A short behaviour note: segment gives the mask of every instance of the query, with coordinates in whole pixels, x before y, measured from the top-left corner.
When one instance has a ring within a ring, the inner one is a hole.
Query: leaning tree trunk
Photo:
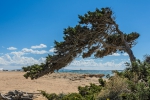
[[[135,61],[136,59],[131,49],[127,43],[125,43],[125,51],[128,53],[130,60],[131,63]],[[127,44],[127,45],[126,46],[126,44]]]
[[[136,59],[129,45],[126,41],[124,37],[124,36],[123,32],[120,31],[117,24],[115,24],[116,30],[121,36],[122,43],[123,41],[125,45],[124,49],[126,52],[127,53],[128,53],[130,60],[131,63],[135,61]]]
[[[128,53],[130,60],[131,63],[135,61],[136,59],[129,45],[126,41],[122,32],[120,30],[121,34],[121,38],[125,45],[125,51]]]

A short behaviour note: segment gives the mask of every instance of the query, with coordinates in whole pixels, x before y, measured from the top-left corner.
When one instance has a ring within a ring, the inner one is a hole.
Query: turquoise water
[[[112,71],[114,70],[70,70],[66,69],[62,69],[57,72],[66,72],[64,73],[68,72],[72,73],[85,74],[104,74],[105,76],[109,74],[110,75],[112,76],[113,75]],[[121,71],[120,69],[119,71]]]

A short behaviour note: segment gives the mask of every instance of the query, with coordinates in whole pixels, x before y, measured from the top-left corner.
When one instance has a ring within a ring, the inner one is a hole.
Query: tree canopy
[[[35,79],[42,76],[46,74],[52,73],[56,70],[58,70],[66,66],[72,62],[77,56],[82,55],[83,58],[89,57],[93,55],[97,58],[101,58],[105,56],[110,55],[117,52],[125,52],[129,55],[130,59],[131,62],[136,60],[134,59],[136,59],[131,49],[136,43],[136,39],[140,36],[137,32],[132,32],[128,34],[123,32],[119,29],[119,25],[115,22],[115,18],[111,9],[109,8],[104,8],[100,9],[96,9],[94,12],[88,11],[87,13],[83,15],[79,15],[79,23],[74,27],[69,27],[65,29],[64,30],[63,35],[64,33],[63,41],[60,42],[56,41],[54,42],[55,46],[54,46],[56,50],[55,49],[54,55],[50,55],[48,56],[45,64],[29,66],[27,67],[23,67],[24,71],[26,71],[26,74],[24,75],[26,78],[31,77],[31,79]]]

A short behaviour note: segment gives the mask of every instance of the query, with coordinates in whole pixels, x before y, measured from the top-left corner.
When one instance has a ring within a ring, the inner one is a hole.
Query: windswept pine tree
[[[119,29],[119,25],[116,23],[115,18],[111,9],[109,8],[103,8],[101,9],[97,9],[93,12],[89,11],[85,14],[83,15],[79,15],[79,23],[74,27],[69,27],[65,29],[64,30],[63,35],[64,33],[64,40],[60,42],[56,41],[54,42],[55,46],[55,52],[53,56],[51,55],[48,56],[45,65],[41,65],[40,68],[28,67],[26,71],[27,72],[25,75],[26,78],[31,77],[31,79],[35,79],[49,73],[52,73],[56,70],[58,70],[66,66],[72,62],[76,57],[80,55],[84,58],[91,57],[89,56],[93,55],[97,58],[101,58],[105,56],[110,55],[117,52],[126,52],[129,56],[131,62],[135,61],[136,59],[131,49],[136,43],[136,40],[139,36],[139,34],[135,32],[132,32],[128,34],[124,33]],[[25,68],[26,67],[22,68],[25,69]]]

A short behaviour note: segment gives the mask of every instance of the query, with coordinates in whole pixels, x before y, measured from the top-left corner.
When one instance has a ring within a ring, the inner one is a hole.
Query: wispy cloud
[[[10,50],[17,50],[17,48],[13,47],[10,47],[6,49]]]
[[[121,55],[125,56],[129,56],[128,55],[127,53],[125,53]]]
[[[27,53],[38,54],[42,54],[49,53],[45,50],[36,50],[25,48],[24,49],[23,47],[22,52]]]
[[[44,44],[39,44],[41,45],[31,46],[32,50],[33,49],[45,48],[48,47]]]
[[[49,52],[53,52],[52,53],[56,51],[56,49],[55,48],[51,48],[49,51]]]
[[[3,68],[3,65],[5,70],[5,68],[12,69],[21,68],[21,67],[35,64],[39,64],[45,62],[45,59],[47,59],[42,57],[40,58],[36,58],[32,57],[32,55],[30,57],[30,54],[41,54],[49,53],[49,51],[43,50],[36,50],[36,48],[46,48],[47,46],[43,44],[42,44],[35,46],[31,46],[30,50],[29,48],[23,48],[22,50],[18,51],[13,51],[9,53],[0,53],[0,66],[2,66]],[[10,47],[6,49],[10,50],[15,50],[18,48],[12,47]],[[28,55],[28,56],[26,55],[27,53]]]
[[[22,54],[24,53],[18,52],[13,52],[9,54],[5,54],[4,56],[0,56],[0,65],[5,66],[12,66],[13,67],[20,66],[20,68],[24,66],[32,65],[35,64],[39,64],[45,61],[45,58],[42,57],[38,59],[36,59],[32,57],[26,57]]]
[[[120,56],[120,54],[118,53],[114,53],[111,55],[108,56]]]
[[[69,68],[76,69],[85,69],[94,70],[92,69],[97,70],[121,70],[125,69],[125,63],[124,65],[125,61],[120,61],[122,62],[117,63],[112,60],[113,61],[104,62],[106,63],[100,62],[96,62],[98,61],[91,59],[87,60],[81,59],[83,60],[74,60],[69,66],[68,64],[68,68],[71,67]]]
[[[114,53],[111,55],[108,56],[119,56],[123,55],[124,56],[128,56],[128,54],[126,53],[121,54],[117,53]]]
[[[16,52],[11,52],[10,54],[17,56],[21,56],[25,54],[24,52],[20,51]]]

